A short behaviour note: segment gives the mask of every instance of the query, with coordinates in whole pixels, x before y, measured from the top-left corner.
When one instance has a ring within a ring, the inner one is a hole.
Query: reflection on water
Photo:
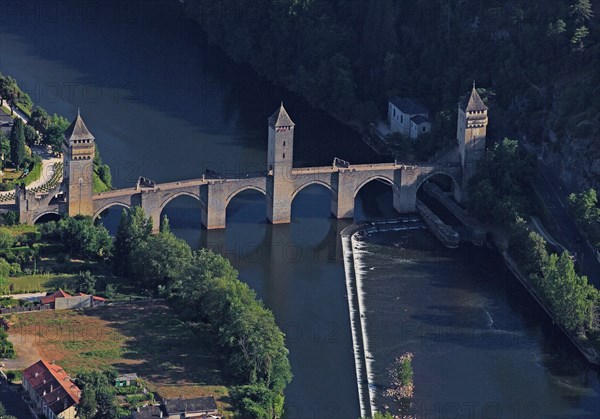
[[[140,174],[157,181],[199,177],[206,168],[231,172],[254,171],[264,167],[266,156],[266,120],[282,99],[296,124],[295,156],[299,165],[329,165],[335,155],[351,162],[381,161],[360,140],[358,135],[288,92],[260,80],[249,68],[231,63],[221,52],[207,46],[197,25],[185,19],[176,1],[146,1],[48,2],[36,0],[2,1],[2,9],[11,11],[0,24],[0,71],[15,77],[27,93],[49,112],[74,117],[78,105],[101,150],[104,162],[111,166],[115,186],[133,185]],[[398,247],[383,245],[378,250],[391,259],[372,260],[373,276],[379,279],[369,298],[379,298],[372,333],[380,364],[380,376],[388,358],[404,347],[414,346],[418,400],[489,402],[514,399],[510,382],[549,412],[574,412],[579,405],[583,416],[597,407],[597,376],[581,366],[578,359],[513,280],[494,276],[503,271],[502,264],[491,255],[438,250],[427,234],[395,238]],[[229,257],[244,279],[273,312],[279,325],[286,333],[294,379],[285,393],[289,418],[356,418],[359,414],[344,275],[339,246],[339,233],[349,222],[330,219],[330,192],[318,187],[303,190],[294,201],[292,224],[275,226],[265,223],[264,196],[240,195],[229,204],[226,231],[201,231],[198,202],[182,196],[168,205],[165,212],[175,233],[194,247],[209,246]],[[357,219],[393,217],[390,187],[373,182],[358,193]],[[465,330],[489,328],[532,339],[524,344],[463,343]],[[431,332],[410,332],[410,339],[398,340],[395,326],[401,318],[401,324],[447,325],[452,331],[436,340],[422,338]],[[114,233],[121,210],[113,207],[100,220]],[[389,300],[395,295],[414,303],[407,312],[395,312]],[[402,274],[402,286],[392,280],[395,274]],[[92,16],[80,11],[91,3]]]

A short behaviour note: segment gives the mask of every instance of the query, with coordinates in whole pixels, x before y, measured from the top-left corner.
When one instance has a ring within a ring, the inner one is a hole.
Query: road
[[[533,180],[533,186],[543,200],[550,216],[556,221],[557,231],[552,231],[554,237],[561,244],[577,257],[577,267],[579,274],[586,275],[591,283],[600,289],[600,264],[596,258],[594,251],[589,245],[578,229],[568,209],[568,196],[570,192],[564,185],[556,173],[548,167],[541,160],[536,159],[537,165],[537,170]],[[549,229],[552,226],[544,226]]]

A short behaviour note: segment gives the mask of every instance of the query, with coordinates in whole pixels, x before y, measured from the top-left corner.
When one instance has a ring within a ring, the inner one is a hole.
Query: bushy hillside
[[[534,144],[545,143],[550,160],[557,161],[560,156],[570,156],[561,163],[564,174],[575,173],[565,179],[578,188],[584,185],[600,186],[600,156],[600,54],[598,20],[591,0],[460,0],[456,1],[438,0],[395,1],[391,0],[329,0],[186,0],[186,9],[189,15],[201,23],[210,41],[220,46],[236,61],[248,63],[262,75],[299,93],[315,106],[323,108],[347,122],[367,122],[384,115],[387,98],[395,94],[420,97],[434,112],[453,110],[460,95],[468,90],[473,80],[488,90],[488,96],[506,128],[518,131]]]

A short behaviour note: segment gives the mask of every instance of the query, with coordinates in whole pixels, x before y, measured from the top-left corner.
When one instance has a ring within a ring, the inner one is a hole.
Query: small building
[[[392,132],[397,132],[411,139],[415,139],[420,135],[431,131],[431,122],[429,118],[429,110],[418,100],[414,98],[401,98],[394,96],[389,100],[388,109],[388,121],[389,127]]]
[[[163,418],[164,414],[163,409],[162,411],[162,406],[158,405],[149,405],[137,408],[132,415],[133,419],[146,419],[159,418]]]
[[[71,295],[61,289],[57,291],[52,293],[48,292],[46,296],[42,297],[41,298],[40,300],[41,304],[49,304],[53,306],[54,305],[57,298],[67,298],[71,297]]]
[[[9,135],[12,129],[14,122],[13,118],[2,109],[0,109],[0,130],[4,132],[7,136]]]
[[[123,387],[128,386],[137,385],[137,383],[138,377],[136,373],[129,373],[127,374],[123,374],[118,376],[115,380],[115,387]]]
[[[38,414],[43,415],[49,419],[74,419],[76,416],[76,406],[79,402],[81,395],[80,389],[71,381],[70,377],[61,367],[56,364],[50,363],[44,360],[40,360],[23,371],[23,376],[22,385],[25,391],[33,402],[34,408]]]
[[[105,303],[106,299],[101,297],[85,294],[80,292],[75,295],[70,294],[61,289],[53,293],[49,293],[40,299],[41,304],[50,305],[54,310],[80,308],[96,306]]]
[[[217,406],[214,398],[212,397],[202,397],[190,399],[174,399],[164,400],[161,406],[162,411],[165,418],[170,418],[174,419],[187,418],[212,419],[218,419],[223,417],[218,412]]]

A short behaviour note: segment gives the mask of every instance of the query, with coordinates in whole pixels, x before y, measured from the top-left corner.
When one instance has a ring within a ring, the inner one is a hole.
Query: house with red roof
[[[23,371],[23,376],[22,385],[25,390],[34,404],[34,408],[39,414],[43,414],[47,419],[74,419],[76,415],[76,406],[79,402],[81,395],[81,391],[71,380],[70,376],[57,364],[48,362],[44,360],[40,360]]]
[[[75,295],[72,295],[60,289],[53,293],[49,293],[40,299],[41,304],[46,304],[51,305],[52,308],[57,309],[65,309],[74,308],[89,307],[105,303],[106,299],[101,297],[85,294],[80,292]]]
[[[40,300],[41,304],[49,304],[53,305],[55,302],[56,298],[66,298],[71,297],[71,295],[64,291],[60,289],[59,290],[53,293],[48,293],[44,298],[43,296]]]

